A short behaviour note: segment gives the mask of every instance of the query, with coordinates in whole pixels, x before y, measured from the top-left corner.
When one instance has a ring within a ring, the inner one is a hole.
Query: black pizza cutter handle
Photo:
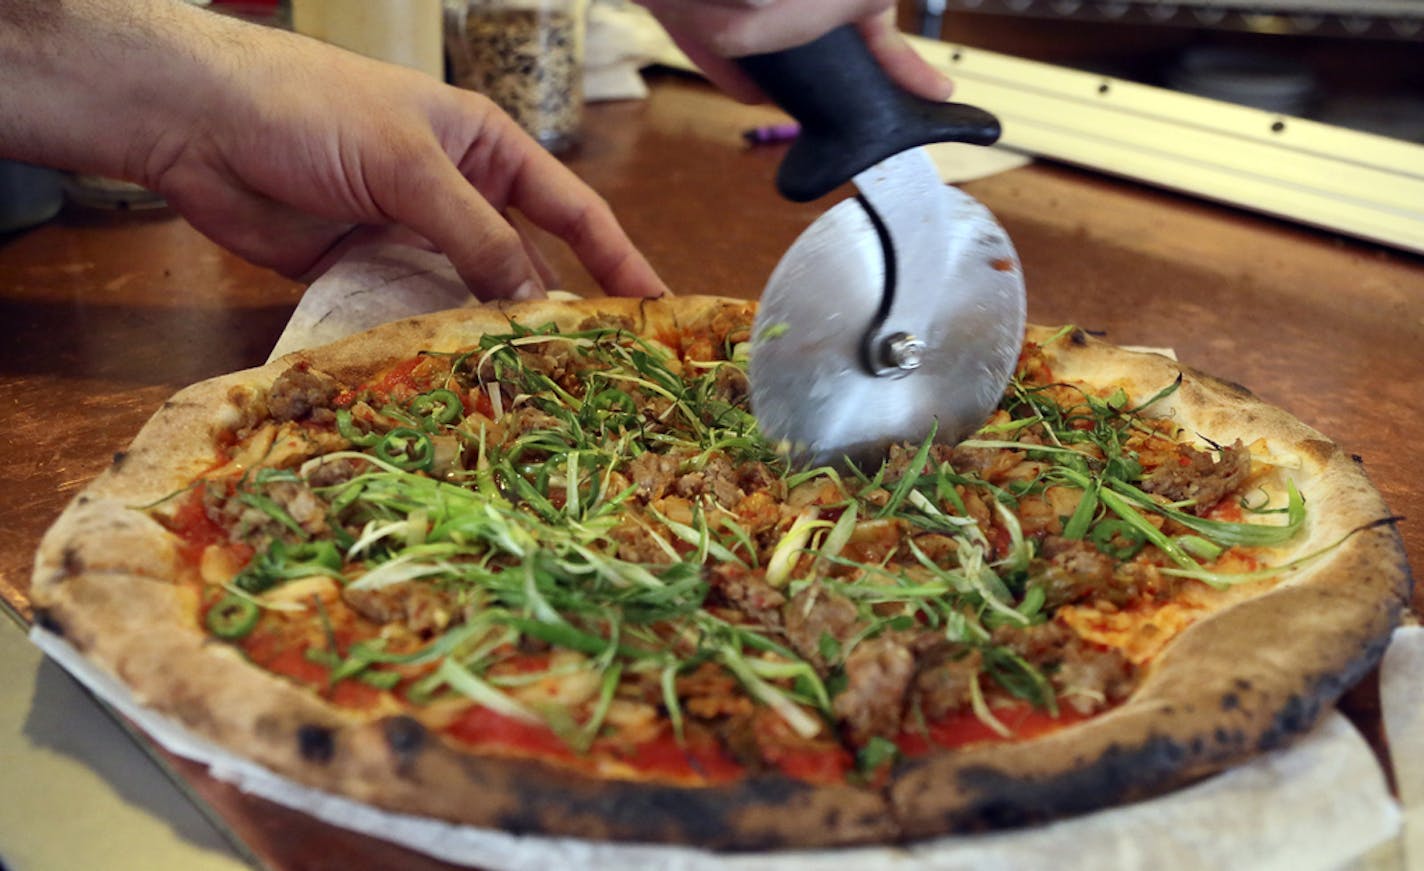
[[[1001,134],[997,117],[972,105],[923,99],[904,90],[887,75],[853,25],[844,25],[809,43],[791,49],[739,58],[737,64],[764,92],[800,124],[801,131],[778,169],[776,189],[790,201],[805,202],[821,197],[873,165],[910,148],[936,142],[958,141],[981,145],[993,144]]]

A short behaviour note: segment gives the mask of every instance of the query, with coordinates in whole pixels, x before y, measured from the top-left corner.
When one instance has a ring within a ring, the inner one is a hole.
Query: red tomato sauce
[[[729,757],[712,736],[696,731],[688,731],[683,744],[679,744],[669,728],[650,741],[638,744],[616,755],[625,763],[643,773],[684,780],[697,779],[710,783],[721,783],[737,779],[743,772],[742,767]],[[603,742],[595,742],[593,750],[596,754],[602,748]]]
[[[654,337],[655,340],[670,349],[675,357],[679,359],[683,359],[683,335],[679,332],[664,332],[657,333]]]
[[[528,674],[550,670],[552,657],[547,653],[521,654],[513,652],[513,646],[505,646],[499,652],[505,655],[491,671],[497,674]]]
[[[1209,519],[1239,523],[1245,520],[1244,512],[1239,503],[1236,499],[1227,498],[1217,502],[1206,514]]]
[[[495,416],[493,405],[488,393],[482,390],[474,390],[467,396],[461,398],[467,413],[477,412],[491,419]]]
[[[1008,529],[994,524],[989,531],[989,538],[992,549],[993,559],[1002,559],[1009,553],[1013,545],[1012,537]]]
[[[483,706],[473,705],[467,709],[447,728],[447,732],[455,739],[472,746],[504,749],[544,758],[571,760],[575,758],[573,750],[547,726],[541,723],[530,723],[500,714]]]
[[[1225,551],[1215,564],[1215,568],[1220,571],[1242,573],[1258,571],[1266,567],[1258,555],[1246,549],[1239,547],[1233,547]]]
[[[651,740],[635,744],[622,743],[615,737],[596,740],[586,754],[580,755],[546,725],[519,720],[477,705],[471,705],[446,730],[451,737],[472,747],[509,752],[517,755],[561,762],[583,770],[594,770],[598,759],[614,759],[645,775],[673,780],[718,783],[734,780],[743,774],[742,767],[726,755],[713,737],[704,733],[690,732],[681,745],[668,728]]]
[[[953,749],[981,743],[1006,743],[1038,737],[1088,719],[1090,715],[1080,714],[1070,707],[1061,707],[1058,717],[1022,702],[1011,707],[997,707],[993,709],[994,716],[1013,733],[1009,737],[1002,736],[969,711],[959,712],[931,724],[923,731],[905,729],[896,740],[901,752],[908,756],[922,755],[934,748]]]
[[[280,627],[259,627],[239,643],[251,662],[267,671],[286,677],[316,690],[336,705],[356,709],[363,709],[375,706],[383,691],[353,678],[345,679],[332,684],[330,680],[331,669],[307,658],[308,639],[300,633],[282,633]],[[347,645],[338,640],[338,649],[345,649]]]
[[[371,390],[379,399],[386,399],[397,393],[420,393],[425,388],[417,382],[414,370],[425,360],[421,357],[414,357],[401,362],[385,372],[379,380],[370,385]]]
[[[203,502],[206,484],[198,484],[188,493],[179,504],[172,517],[166,520],[165,525],[179,540],[179,556],[189,567],[196,567],[200,564],[203,552],[209,545],[225,545],[239,557],[239,562],[244,564],[252,558],[253,548],[240,542],[230,542],[226,531],[208,517]]]
[[[839,746],[826,745],[781,748],[776,751],[775,758],[769,759],[780,771],[792,777],[815,784],[828,784],[843,783],[854,765],[854,759],[846,749]]]

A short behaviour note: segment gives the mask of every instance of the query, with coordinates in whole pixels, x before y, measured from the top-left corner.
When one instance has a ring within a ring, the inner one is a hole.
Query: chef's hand
[[[248,41],[240,72],[215,119],[176,147],[161,150],[150,159],[149,181],[200,230],[241,255],[292,274],[311,273],[357,237],[397,227],[412,231],[446,254],[476,294],[485,297],[539,297],[552,276],[540,272],[538,258],[504,214],[515,208],[532,222],[566,241],[599,284],[613,295],[658,296],[665,288],[599,197],[485,97],[439,83],[420,73],[382,64],[305,39],[245,29],[233,34]]]
[[[948,100],[953,88],[951,81],[928,64],[911,47],[895,26],[895,0],[636,0],[656,16],[673,39],[708,78],[732,96],[745,102],[760,102],[766,97],[731,59],[794,47],[811,41],[841,25],[853,22],[865,39],[871,51],[890,77],[911,92],[931,100]]]
[[[481,298],[540,297],[551,277],[506,215],[512,209],[566,242],[608,294],[659,296],[666,288],[631,243],[604,201],[483,96],[444,85],[423,74],[370,60],[294,34],[240,22],[169,0],[5,0],[0,29],[0,119],[33,117],[9,137],[0,126],[0,152],[17,140],[20,159],[127,178],[158,191],[203,234],[254,262],[293,276],[312,276],[353,244],[382,239],[424,240],[448,255],[463,279]],[[45,58],[91,58],[69,75]],[[15,56],[26,36],[37,54]],[[48,99],[42,103],[16,92],[19,88]]]

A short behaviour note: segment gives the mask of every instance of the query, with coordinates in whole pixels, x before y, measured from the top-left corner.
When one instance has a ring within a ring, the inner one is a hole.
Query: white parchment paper
[[[308,288],[270,354],[269,360],[303,348],[315,347],[390,321],[475,304],[474,300],[445,255],[411,247],[392,245],[359,249],[349,253]]]
[[[372,834],[456,864],[505,871],[543,871],[550,868],[667,869],[671,871],[902,871],[992,871],[1046,866],[1071,871],[1250,868],[1295,871],[1349,867],[1394,868],[1394,858],[1361,860],[1400,837],[1404,816],[1424,818],[1424,685],[1418,678],[1424,665],[1424,629],[1401,628],[1381,670],[1386,722],[1396,755],[1403,814],[1369,745],[1341,713],[1330,712],[1314,732],[1292,746],[1170,795],[1044,826],[989,835],[949,837],[907,846],[724,855],[695,849],[591,842],[578,839],[522,836],[383,811],[293,783],[232,754],[142,706],[119,681],[78,654],[62,638],[35,627],[30,638],[99,697],[132,720],[171,753],[207,764],[213,776],[346,829]],[[470,298],[442,256],[409,248],[357,251],[311,286],[274,351],[274,357],[404,316],[470,304]]]
[[[1407,868],[1424,869],[1424,627],[1406,626],[1398,629],[1380,667],[1380,690],[1383,719],[1397,791],[1404,810],[1403,850]]]

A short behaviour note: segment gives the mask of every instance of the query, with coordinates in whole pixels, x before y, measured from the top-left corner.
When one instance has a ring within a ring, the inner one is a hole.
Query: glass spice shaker
[[[577,143],[583,107],[582,71],[586,0],[444,0],[446,41],[452,84],[482,93],[494,101],[539,142],[554,154],[565,152]]]

